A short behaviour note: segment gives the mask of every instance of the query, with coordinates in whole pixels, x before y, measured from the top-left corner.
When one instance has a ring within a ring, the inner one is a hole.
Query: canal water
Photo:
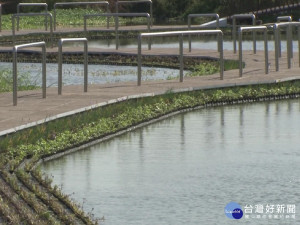
[[[300,188],[300,127],[300,100],[281,101],[208,108],[181,114],[133,131],[78,152],[43,164],[41,168],[45,173],[53,176],[53,183],[62,187],[63,191],[81,204],[86,212],[92,212],[96,217],[105,219],[101,224],[110,225],[129,224],[136,225],[207,224],[205,225],[238,224],[299,224],[300,220]],[[224,209],[229,202],[238,202],[245,214],[239,222],[225,217]],[[264,210],[259,213],[254,210],[261,208]],[[277,212],[277,205],[282,209]],[[253,207],[252,213],[248,210]],[[270,211],[273,205],[274,211]]]

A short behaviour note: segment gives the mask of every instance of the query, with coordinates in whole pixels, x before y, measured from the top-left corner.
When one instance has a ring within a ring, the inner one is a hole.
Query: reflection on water
[[[69,194],[74,193],[72,197],[83,204],[85,211],[92,211],[99,218],[104,216],[106,225],[127,224],[227,224],[234,223],[224,215],[224,208],[228,202],[234,201],[243,206],[261,204],[296,204],[296,219],[242,219],[238,224],[297,224],[300,220],[299,210],[300,184],[300,154],[299,150],[300,142],[300,100],[294,100],[273,102],[210,108],[195,111],[178,115],[84,150],[44,164],[42,170],[54,176],[54,183],[62,186],[64,191]]]

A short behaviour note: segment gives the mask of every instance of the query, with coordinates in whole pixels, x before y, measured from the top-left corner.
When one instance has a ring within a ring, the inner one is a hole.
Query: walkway
[[[239,85],[255,83],[274,82],[277,80],[288,79],[292,77],[300,78],[300,71],[296,54],[293,60],[295,63],[291,69],[287,69],[287,61],[284,54],[280,61],[280,72],[275,72],[274,63],[274,53],[269,51],[270,64],[270,74],[264,74],[264,56],[263,52],[258,51],[257,55],[253,55],[253,52],[244,51],[244,60],[246,64],[243,77],[240,78],[237,70],[226,71],[224,80],[220,80],[219,74],[208,76],[189,78],[185,78],[183,84],[176,80],[169,80],[147,81],[142,82],[142,86],[137,86],[136,82],[113,83],[102,85],[90,85],[87,93],[83,93],[83,86],[67,86],[63,87],[63,94],[58,96],[56,87],[47,88],[47,98],[43,100],[41,90],[18,92],[18,105],[13,107],[12,100],[12,93],[0,93],[0,132],[12,128],[41,120],[49,119],[51,117],[55,117],[60,114],[97,104],[120,98],[122,99],[132,95],[150,94],[152,95],[166,92],[170,90],[185,89],[194,89],[233,85]],[[142,54],[165,54],[166,52],[170,55],[178,55],[178,49],[154,49],[150,51],[144,49]],[[193,55],[218,57],[217,51],[206,51],[195,50],[189,54],[186,49],[185,55]],[[225,58],[230,59],[237,59],[239,55],[235,55],[230,51],[225,51]],[[120,49],[119,52],[131,54],[136,54],[136,49]],[[57,51],[56,48],[51,51]],[[113,49],[108,51],[114,52]],[[71,50],[76,51],[76,49]]]

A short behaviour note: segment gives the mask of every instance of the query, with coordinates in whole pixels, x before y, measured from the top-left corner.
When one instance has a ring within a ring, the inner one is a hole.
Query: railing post
[[[189,47],[189,52],[191,52],[192,45],[191,40],[191,36],[189,33],[188,37]],[[189,14],[188,19],[188,30],[192,29],[191,28],[191,17]]]
[[[46,45],[44,45],[46,44],[42,45],[42,86],[43,94],[43,98],[46,98]]]
[[[117,14],[115,17],[115,29],[116,43],[116,50],[120,49],[119,48],[119,35],[118,31],[119,27],[119,20]]]
[[[62,93],[62,41],[61,39],[58,43],[58,95],[61,95]]]
[[[2,30],[2,4],[0,4],[0,33]]]
[[[256,54],[256,31],[253,31],[253,53]],[[256,24],[256,19],[255,15],[252,15],[252,26],[255,26]]]
[[[183,35],[179,35],[179,51],[180,67],[180,82],[183,82],[183,71],[184,67],[183,58]]]
[[[87,41],[88,40],[84,41],[84,92],[87,92],[88,90],[88,45]]]
[[[223,44],[223,33],[218,34],[219,38],[218,36],[218,42],[220,43],[218,43],[220,55],[220,79],[223,80],[224,78],[224,59]]]
[[[300,68],[300,27],[298,24],[297,28],[297,32],[298,42],[298,54],[299,66]]]
[[[278,28],[277,24],[274,24],[274,28],[272,29],[274,29],[275,41],[274,40],[275,46],[275,65],[276,71],[279,71],[279,26]]]
[[[68,38],[64,39],[60,39],[58,43],[58,95],[61,95],[62,93],[62,57],[62,47],[64,42],[83,42],[84,44],[84,52],[83,50],[84,58],[84,63],[83,61],[84,67],[84,92],[87,92],[88,88],[88,43],[86,38]]]
[[[19,48],[38,47],[42,47],[42,94],[43,98],[46,98],[46,46],[45,42],[37,42],[35,43],[34,43],[19,45],[13,47],[13,105],[16,106],[17,104],[17,92],[18,88],[17,71],[17,53]]]
[[[14,46],[15,44],[15,17],[13,14],[11,18],[12,22],[12,42]]]
[[[136,85],[141,86],[141,59],[142,55],[141,42],[141,35],[139,35],[138,38],[138,84]]]
[[[17,85],[18,87],[17,82],[17,49],[15,46],[13,49],[13,105],[16,106],[17,104]]]
[[[150,19],[152,18],[148,17],[147,18],[147,29],[149,33],[151,28],[150,27]],[[148,50],[151,50],[151,45],[152,41],[151,37],[149,38],[148,39]]]
[[[288,69],[292,68],[291,67],[291,54],[292,56],[291,49],[291,32],[290,32],[291,30],[290,23],[287,28],[287,59]]]
[[[233,17],[233,29],[232,27],[233,31],[232,29],[233,43],[233,50],[235,55],[236,51],[236,19],[237,18]]]
[[[269,72],[268,52],[268,46],[267,31],[267,27],[264,31],[264,42],[265,58],[265,74],[268,74]]]
[[[243,69],[242,54],[242,29],[240,28],[238,33],[239,35],[239,76],[242,77]]]

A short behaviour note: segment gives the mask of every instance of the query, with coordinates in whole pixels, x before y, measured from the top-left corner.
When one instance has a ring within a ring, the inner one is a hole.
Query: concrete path
[[[244,71],[243,77],[239,77],[238,70],[225,71],[224,80],[220,80],[220,74],[215,74],[210,76],[206,76],[190,78],[185,78],[183,84],[176,80],[168,80],[146,81],[142,82],[142,86],[137,86],[136,82],[113,83],[101,85],[89,85],[87,94],[83,92],[83,86],[64,86],[62,95],[58,96],[56,87],[47,88],[47,98],[43,99],[41,90],[18,92],[18,105],[13,107],[12,100],[13,100],[12,93],[0,93],[0,135],[4,133],[3,131],[13,128],[26,124],[45,119],[64,113],[108,101],[114,99],[135,95],[146,94],[144,93],[156,94],[163,93],[170,90],[207,88],[220,86],[275,82],[279,80],[294,78],[300,78],[300,71],[298,63],[298,57],[295,53],[291,69],[287,69],[287,61],[284,52],[280,62],[280,71],[275,73],[274,56],[274,52],[269,52],[270,72],[267,76],[264,72],[264,55],[262,51],[258,51],[256,55],[249,51],[244,51],[244,60],[246,64]],[[178,55],[178,49],[160,49],[143,50],[143,54],[159,54]],[[194,50],[190,54],[185,50],[185,55],[219,57],[218,51]],[[230,51],[224,51],[225,59],[238,59],[238,55],[234,54]],[[118,52],[130,54],[136,54],[137,49],[120,49]],[[111,52],[115,52],[114,50],[96,49],[90,49],[90,51]],[[55,48],[46,51],[58,51]],[[77,51],[78,49],[71,48],[70,51]]]

